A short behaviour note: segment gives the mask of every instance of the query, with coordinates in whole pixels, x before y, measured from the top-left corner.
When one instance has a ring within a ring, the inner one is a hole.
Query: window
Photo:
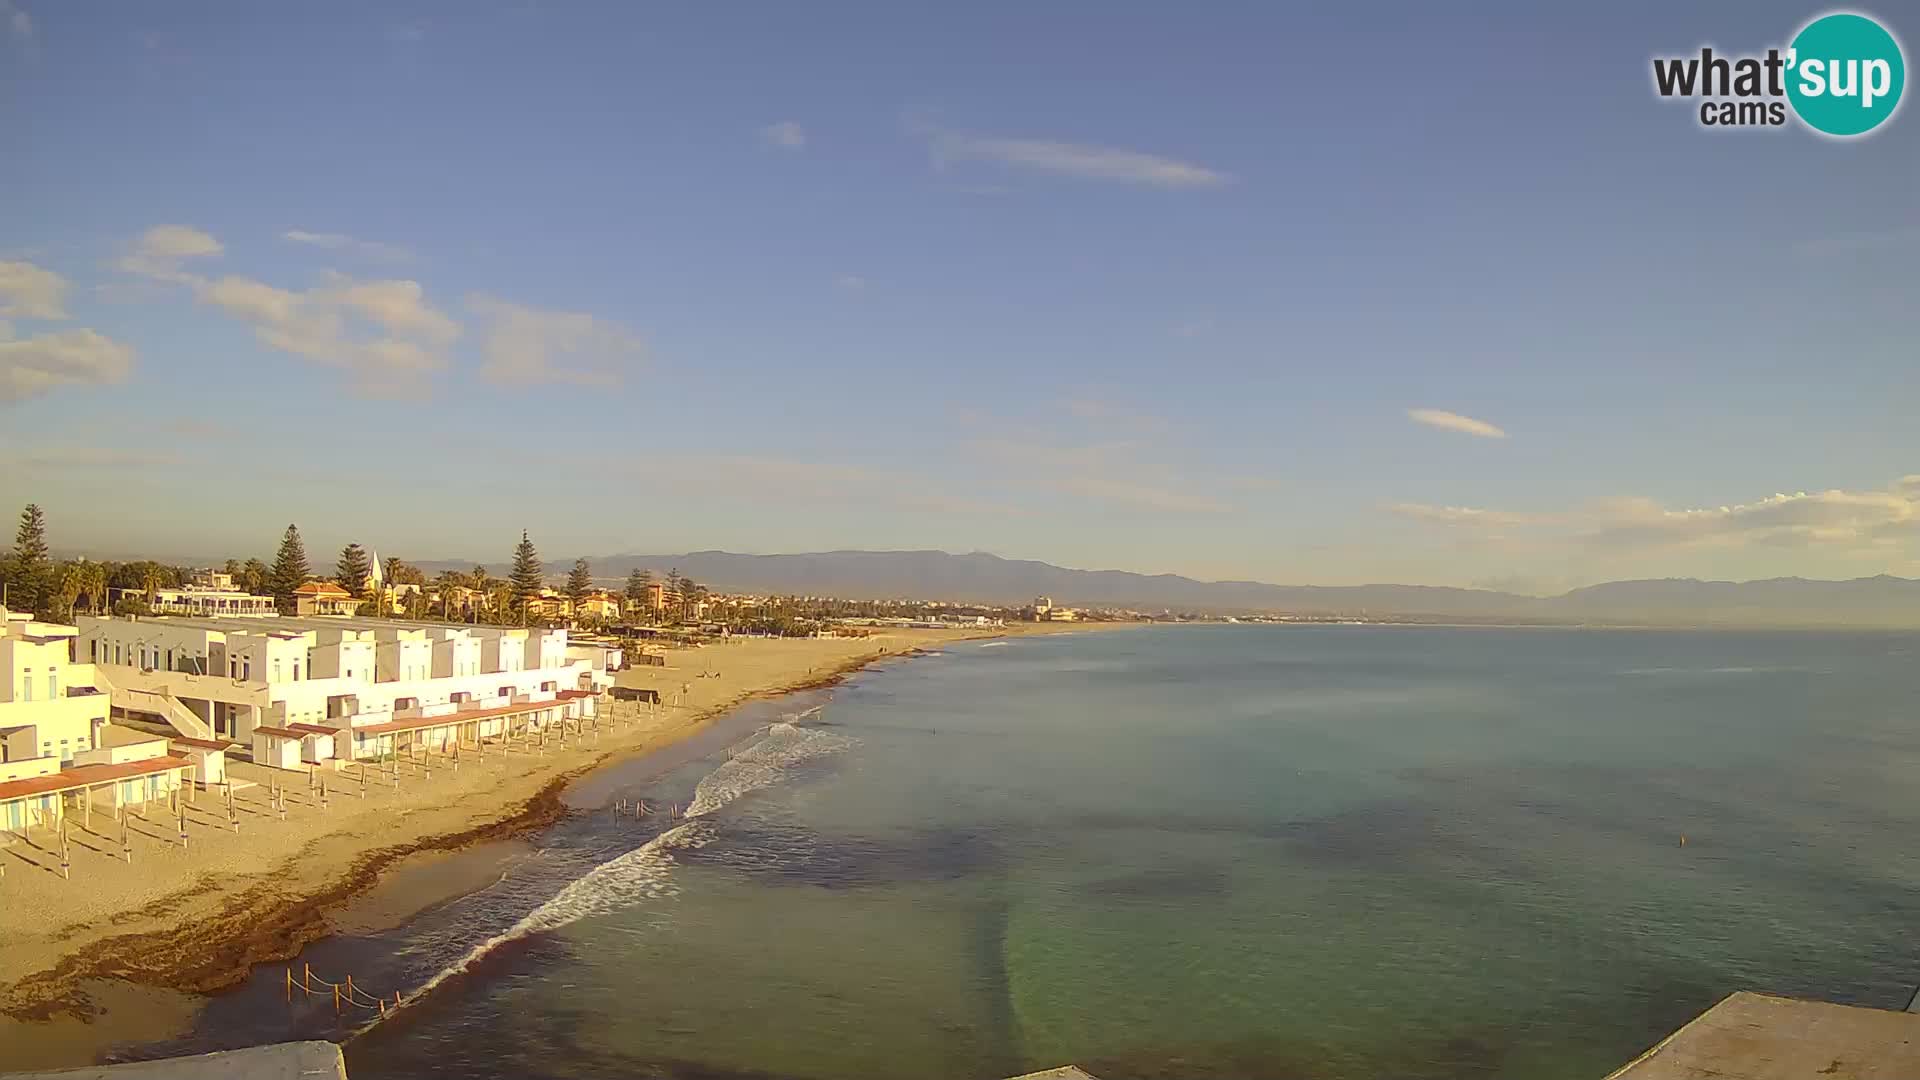
[[[58,682],[58,676],[57,672],[49,671],[47,677],[48,695],[50,699],[57,699],[59,695]]]
[[[24,702],[33,702],[32,681],[30,675],[22,680],[23,693],[22,698]]]

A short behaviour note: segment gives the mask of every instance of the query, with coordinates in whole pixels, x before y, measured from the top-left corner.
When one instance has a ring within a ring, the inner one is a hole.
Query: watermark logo
[[[1703,128],[1783,127],[1791,114],[1811,129],[1826,136],[1844,138],[1864,135],[1881,127],[1897,111],[1904,91],[1905,65],[1900,43],[1884,25],[1867,16],[1848,11],[1820,15],[1800,29],[1786,48],[1769,48],[1764,55],[1724,56],[1705,46],[1696,55],[1652,58],[1654,89],[1661,98],[1698,99],[1698,121]]]

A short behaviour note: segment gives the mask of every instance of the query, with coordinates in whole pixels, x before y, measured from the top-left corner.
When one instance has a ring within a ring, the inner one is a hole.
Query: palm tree
[[[85,591],[87,574],[84,564],[73,562],[62,563],[58,582],[56,597],[58,609],[64,618],[71,619],[78,597]]]
[[[157,591],[162,583],[162,571],[158,563],[148,562],[141,569],[141,586],[146,594],[146,598],[149,609],[157,603]]]

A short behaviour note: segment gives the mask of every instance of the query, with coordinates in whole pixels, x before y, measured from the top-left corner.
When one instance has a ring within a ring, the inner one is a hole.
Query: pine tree
[[[365,599],[368,595],[368,587],[372,564],[367,553],[358,543],[349,543],[342,550],[337,561],[336,572],[336,582],[344,589],[355,597]]]
[[[267,583],[282,614],[292,614],[295,610],[295,591],[309,579],[311,571],[304,545],[296,525],[290,524],[285,531],[273,564],[268,574]]]
[[[578,617],[582,606],[594,587],[589,562],[584,558],[578,558],[569,573],[566,587],[569,598],[573,605],[576,617]]]
[[[52,570],[48,554],[44,513],[37,504],[28,504],[21,513],[14,549],[7,568],[8,604],[15,609],[45,614],[53,593]]]
[[[543,584],[542,567],[536,550],[524,529],[522,538],[515,550],[509,578],[513,596],[524,625],[529,602],[538,596]]]
[[[631,604],[638,605],[644,603],[651,580],[650,573],[637,567],[630,572],[624,590],[624,597]]]

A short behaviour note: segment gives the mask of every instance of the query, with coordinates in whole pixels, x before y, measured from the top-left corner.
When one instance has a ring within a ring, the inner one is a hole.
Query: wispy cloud
[[[110,384],[124,380],[133,368],[134,349],[89,329],[76,329],[19,340],[0,341],[0,404],[34,399],[65,386]]]
[[[146,231],[117,263],[118,268],[129,273],[164,281],[176,282],[191,281],[182,267],[190,261],[217,257],[225,251],[223,245],[210,234],[191,226],[167,224],[152,227]]]
[[[1428,408],[1408,409],[1407,416],[1415,422],[1440,429],[1463,433],[1485,438],[1504,439],[1508,437],[1507,432],[1491,423],[1479,419],[1448,411]]]
[[[124,380],[133,368],[135,350],[91,329],[74,329],[17,339],[13,319],[62,322],[70,318],[64,304],[69,285],[63,276],[26,261],[0,261],[0,404],[18,402],[40,397],[62,387],[109,384]]]
[[[1219,187],[1232,181],[1230,175],[1201,165],[1134,150],[1043,139],[976,134],[925,129],[935,166],[943,169],[962,161],[985,161],[1012,168],[1087,179],[1168,188],[1196,188]]]
[[[64,303],[69,283],[61,275],[24,261],[0,261],[0,317],[47,320],[63,320],[67,318]]]
[[[1401,503],[1386,507],[1392,513],[1426,523],[1484,535],[1521,538],[1536,546],[1551,545],[1591,552],[1635,552],[1666,549],[1767,547],[1806,548],[1866,552],[1905,548],[1920,544],[1920,483],[1908,476],[1880,491],[1829,490],[1816,492],[1777,493],[1747,502],[1696,508],[1673,508],[1643,497],[1594,500],[1572,510],[1539,512]]]
[[[649,466],[648,476],[657,483],[663,478],[689,497],[710,496],[808,504],[830,502],[880,506],[892,509],[954,514],[1003,516],[1025,514],[1021,508],[1001,501],[941,490],[928,477],[864,465],[744,455],[704,455],[681,459],[669,459]]]
[[[981,438],[968,447],[977,456],[997,464],[1004,471],[1008,484],[1037,488],[1091,501],[1130,509],[1178,513],[1224,513],[1234,509],[1226,501],[1204,491],[1167,466],[1137,458],[1135,441],[1113,441],[1074,445],[1059,445],[1014,438]]]
[[[184,464],[184,458],[165,451],[119,449],[93,446],[56,446],[17,452],[0,452],[0,467],[25,471],[43,471],[174,467]]]
[[[7,0],[0,0],[0,19],[4,19],[9,35],[16,40],[29,41],[33,38],[35,29],[33,20],[28,12]]]
[[[761,128],[759,134],[762,141],[769,145],[790,150],[798,150],[804,148],[807,142],[807,135],[801,125],[793,121],[783,121]]]
[[[472,294],[467,299],[468,310],[488,324],[484,332],[482,377],[501,384],[554,383],[610,387],[646,356],[645,342],[625,327],[588,314],[531,307],[484,294]],[[561,366],[556,360],[565,360],[569,366]]]
[[[360,280],[331,272],[318,287],[294,291],[235,274],[214,278],[190,269],[225,252],[222,244],[210,234],[190,226],[166,225],[148,230],[118,264],[121,269],[152,280],[189,288],[198,300],[252,327],[258,340],[269,347],[348,372],[356,391],[371,397],[418,396],[429,376],[449,366],[448,348],[461,332],[459,324],[428,302],[421,284],[408,280]]]
[[[868,285],[867,279],[859,275],[849,274],[842,274],[835,278],[835,286],[842,291],[856,293],[864,291]]]
[[[379,261],[396,262],[406,261],[412,258],[412,253],[399,246],[360,239],[340,233],[314,232],[296,229],[284,231],[281,235],[282,239],[293,243],[305,245]]]
[[[1093,397],[1077,397],[1068,400],[1064,406],[1068,413],[1077,418],[1106,426],[1126,427],[1146,431],[1160,431],[1166,429],[1167,423],[1162,417],[1128,406]]]

